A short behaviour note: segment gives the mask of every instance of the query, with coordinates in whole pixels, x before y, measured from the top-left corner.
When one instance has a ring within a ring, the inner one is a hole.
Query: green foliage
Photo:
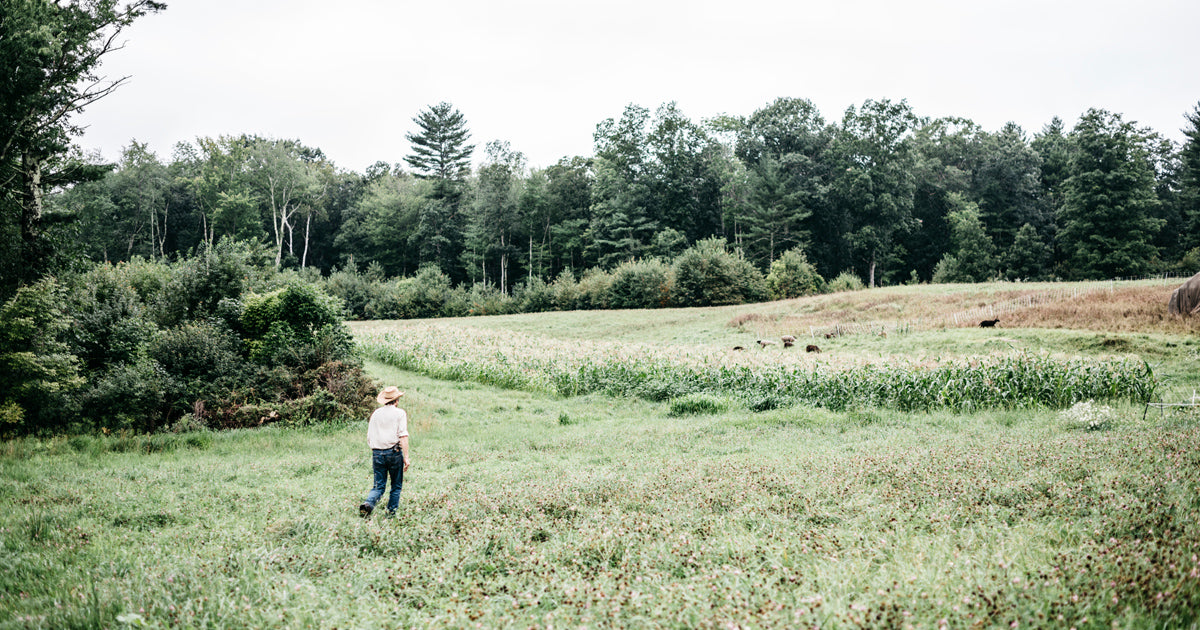
[[[550,311],[555,309],[555,292],[553,287],[538,277],[533,276],[526,279],[526,281],[518,285],[514,291],[513,297],[516,312],[533,313]]]
[[[463,115],[449,103],[442,102],[422,110],[413,120],[421,131],[414,133],[408,133],[405,138],[412,144],[413,154],[404,158],[421,176],[443,180],[454,180],[463,178],[469,171],[474,145],[467,144],[470,134]]]
[[[857,276],[853,271],[847,270],[840,273],[832,280],[828,283],[828,291],[834,293],[848,291],[856,291],[864,289],[865,285],[859,276]]]
[[[793,298],[824,293],[826,286],[825,281],[808,261],[803,249],[798,247],[786,251],[772,263],[766,279],[766,283],[772,299],[777,300]]]
[[[417,317],[436,317],[442,315],[452,291],[451,280],[435,265],[426,265],[421,268],[413,278],[401,280],[397,286],[402,296],[402,317],[410,318]]]
[[[723,398],[702,394],[692,394],[677,399],[671,400],[668,415],[674,417],[679,417],[693,415],[714,414],[726,412],[730,406]]]
[[[335,271],[326,278],[323,287],[326,292],[342,301],[345,305],[348,316],[354,319],[387,319],[386,315],[378,317],[371,317],[368,313],[369,308],[376,306],[384,289],[379,279],[373,279],[358,272],[353,266]]]
[[[1186,139],[1179,153],[1180,167],[1180,205],[1184,223],[1182,243],[1195,243],[1200,240],[1200,101],[1190,111],[1184,114],[1187,124],[1182,130]]]
[[[446,313],[453,316],[496,315],[511,313],[515,302],[512,298],[497,287],[489,284],[474,284],[466,292],[461,289],[452,290]]]
[[[1016,233],[1013,244],[1004,257],[1005,276],[1010,279],[1038,280],[1044,277],[1051,254],[1050,248],[1045,244],[1031,224],[1026,223]]]
[[[715,238],[698,242],[674,260],[675,286],[672,298],[676,304],[686,306],[705,306],[735,304],[767,300],[767,286],[762,274],[741,256],[728,252],[723,239]]]
[[[0,363],[6,375],[0,382],[0,433],[9,434],[88,430],[152,432],[179,425],[229,428],[268,421],[321,421],[359,413],[374,386],[355,360],[353,339],[342,323],[340,302],[311,285],[312,274],[275,274],[268,260],[251,261],[243,248],[218,246],[210,254],[172,264],[136,259],[129,263],[95,265],[60,285],[49,280],[19,290],[0,312]],[[248,294],[243,304],[240,285],[282,283],[286,277],[288,285],[264,294]],[[249,420],[243,407],[261,407],[266,400],[266,412]],[[184,295],[186,286],[196,287],[197,293]]]
[[[954,192],[947,198],[953,210],[947,215],[951,230],[951,242],[955,248],[956,268],[956,276],[942,281],[951,282],[982,282],[994,277],[996,270],[994,254],[995,248],[992,240],[985,231],[978,206]]]
[[[181,413],[192,411],[194,403],[199,400],[215,401],[249,384],[251,368],[241,354],[240,341],[227,327],[215,320],[203,321],[189,321],[177,327],[163,331],[148,349],[148,356],[161,366],[169,377],[168,398],[175,410]]]
[[[0,381],[0,432],[6,435],[17,433],[30,433],[62,428],[78,407],[73,393],[84,382],[79,373],[79,359],[71,353],[63,338],[72,325],[63,306],[66,294],[62,286],[52,279],[44,279],[32,285],[18,289],[15,295],[0,307],[0,371],[4,376]]]
[[[964,271],[960,262],[957,256],[947,253],[938,262],[934,269],[931,281],[936,284],[954,283],[967,282],[971,281],[969,274]]]
[[[68,333],[75,351],[87,369],[99,371],[118,364],[136,362],[144,357],[146,348],[155,338],[159,328],[149,318],[143,301],[126,276],[124,265],[98,265],[90,271],[78,277],[71,293],[70,310],[74,324]]]
[[[628,261],[618,266],[611,274],[612,278],[609,288],[609,304],[611,308],[628,309],[661,308],[670,304],[673,277],[671,266],[657,259]]]
[[[572,294],[574,298],[571,309],[578,310],[606,309],[610,307],[612,275],[598,268],[594,268],[587,271],[574,287],[574,292],[564,288],[564,295]]]
[[[341,326],[341,302],[309,285],[294,284],[264,295],[249,294],[245,299],[240,319],[241,329],[245,335],[251,359],[262,363],[269,357],[279,357],[296,346],[310,344],[316,339],[319,333]]]
[[[148,358],[139,358],[132,362],[118,363],[99,373],[89,382],[89,386],[81,395],[81,405],[92,428],[113,431],[153,432],[165,428],[170,416],[171,406],[168,394],[172,380],[160,364]]]
[[[44,232],[52,221],[43,201],[47,192],[73,184],[98,179],[108,168],[86,164],[70,155],[72,137],[83,132],[71,115],[104,97],[124,80],[108,80],[96,70],[107,54],[121,47],[120,33],[142,15],[162,10],[166,5],[150,0],[121,1],[109,0],[69,3],[6,0],[0,7],[0,76],[5,77],[0,99],[0,231],[15,225],[18,239],[4,242],[18,244],[4,254],[15,259],[5,266],[3,283],[9,291],[21,282],[33,281],[56,259],[55,245]]]
[[[1146,273],[1157,252],[1151,240],[1163,224],[1151,214],[1158,204],[1155,193],[1155,173],[1146,133],[1116,114],[1091,108],[1082,118],[1071,134],[1071,139],[1076,148],[1070,163],[1070,176],[1064,184],[1064,203],[1059,212],[1058,244],[1063,253],[1060,264],[1063,275],[1071,279],[1120,277]]]

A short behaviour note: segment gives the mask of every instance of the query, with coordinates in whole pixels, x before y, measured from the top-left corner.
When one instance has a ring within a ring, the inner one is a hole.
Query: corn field
[[[1128,360],[1066,359],[1027,353],[971,359],[920,362],[886,361],[843,365],[818,361],[802,355],[788,362],[764,360],[760,353],[738,353],[608,342],[569,342],[516,333],[457,328],[452,330],[416,323],[395,331],[376,331],[360,335],[358,342],[365,356],[395,367],[445,380],[474,382],[511,389],[550,393],[566,397],[597,393],[664,402],[697,393],[728,397],[755,411],[801,404],[839,410],[862,407],[883,407],[909,411],[1039,408],[1062,409],[1084,400],[1149,402],[1158,383],[1149,364]]]

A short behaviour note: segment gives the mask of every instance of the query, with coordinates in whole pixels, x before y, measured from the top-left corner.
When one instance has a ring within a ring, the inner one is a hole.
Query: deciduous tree
[[[43,238],[45,192],[75,182],[98,178],[105,170],[88,167],[70,155],[73,137],[82,132],[73,116],[119,87],[126,78],[108,79],[98,72],[103,57],[122,47],[121,32],[140,16],[166,8],[163,3],[150,0],[87,0],[65,1],[35,0],[0,0],[0,115],[0,216],[6,226],[16,224],[20,241],[14,251],[5,252],[8,266],[14,273],[3,276],[25,281],[41,272],[49,253]]]

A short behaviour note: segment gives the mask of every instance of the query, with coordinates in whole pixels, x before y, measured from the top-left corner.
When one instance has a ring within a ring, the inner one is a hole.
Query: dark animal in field
[[[820,353],[821,351],[819,347],[815,345],[810,344],[806,346],[806,352],[811,353]]]
[[[764,348],[775,345],[775,341],[765,340],[760,340],[762,339],[756,341],[760,346],[760,348]]]
[[[781,340],[785,348],[791,347],[795,344],[796,338],[790,335],[781,336]]]
[[[737,351],[743,351],[744,349],[744,347],[739,345],[732,347],[732,350]]]
[[[989,328],[994,327],[998,324],[999,320],[997,317],[997,319],[985,320],[981,321],[979,326],[983,328]]]
[[[1173,315],[1179,315],[1185,317],[1194,314],[1200,314],[1200,273],[1197,273],[1172,292],[1168,302],[1168,312]]]

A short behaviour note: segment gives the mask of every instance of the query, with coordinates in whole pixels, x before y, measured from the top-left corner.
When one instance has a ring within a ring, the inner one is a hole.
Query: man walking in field
[[[406,412],[397,406],[398,399],[404,395],[396,386],[388,386],[376,398],[381,406],[373,412],[370,418],[367,435],[372,454],[374,482],[365,502],[359,506],[360,515],[365,518],[371,514],[376,504],[381,498],[389,479],[391,484],[387,510],[388,514],[394,514],[398,507],[404,473],[410,466],[408,431]]]

